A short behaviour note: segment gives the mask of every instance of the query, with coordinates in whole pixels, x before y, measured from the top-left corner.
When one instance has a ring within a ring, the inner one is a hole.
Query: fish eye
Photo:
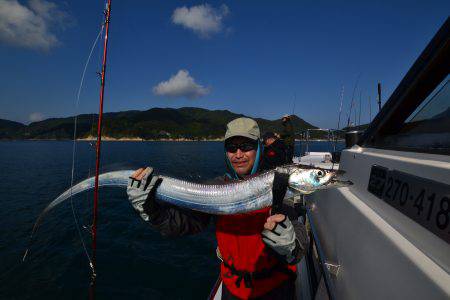
[[[318,178],[324,177],[325,176],[325,172],[321,171],[323,170],[318,170],[317,175]]]

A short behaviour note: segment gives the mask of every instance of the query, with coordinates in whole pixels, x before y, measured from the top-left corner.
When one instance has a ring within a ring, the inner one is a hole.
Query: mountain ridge
[[[134,110],[104,113],[102,135],[115,139],[133,139],[152,140],[166,139],[180,140],[219,139],[223,138],[226,126],[229,121],[239,117],[247,117],[243,114],[239,114],[226,110],[211,110],[193,107],[176,108],[152,108],[144,111]],[[0,139],[17,139],[21,140],[34,139],[68,140],[73,139],[74,115],[70,117],[53,118],[31,123],[27,125],[17,122],[0,119]],[[84,139],[96,136],[97,128],[97,114],[79,114],[77,121],[77,139]],[[282,132],[281,119],[269,120],[262,118],[254,118],[258,123],[262,133],[269,131]],[[292,122],[297,132],[308,128],[317,128],[297,116],[292,116]]]

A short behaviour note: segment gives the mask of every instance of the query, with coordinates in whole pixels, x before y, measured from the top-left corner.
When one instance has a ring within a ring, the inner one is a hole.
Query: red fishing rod
[[[105,33],[101,76],[100,105],[97,126],[96,160],[95,179],[94,197],[93,212],[92,235],[92,274],[90,290],[90,298],[93,299],[94,297],[95,286],[96,270],[96,236],[97,230],[98,200],[99,178],[100,165],[101,151],[101,138],[103,114],[104,90],[105,86],[106,70],[107,54],[108,38],[110,18],[111,6],[111,0],[108,0],[104,14],[105,14]]]

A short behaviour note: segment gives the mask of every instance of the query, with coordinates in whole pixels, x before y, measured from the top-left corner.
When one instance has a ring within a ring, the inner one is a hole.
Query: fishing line
[[[76,145],[77,123],[78,117],[79,116],[75,115],[74,120],[74,131],[73,140],[72,157],[71,176],[70,199],[72,211],[76,225],[77,230],[81,240],[84,250],[89,261],[90,265],[92,269],[92,262],[82,237],[77,218],[74,208],[72,198],[72,191],[74,179],[75,160],[76,152]],[[79,104],[80,95],[83,84],[86,71],[92,55],[94,49],[98,41],[100,36],[104,29],[103,24],[91,48],[91,50],[85,65],[84,68],[81,79],[77,94],[76,105],[76,110],[78,110]],[[44,210],[38,217],[33,227],[28,246],[23,256],[22,261],[25,261],[29,253],[34,240],[34,236],[38,229],[42,220],[43,215],[48,211]]]
[[[89,55],[85,64],[80,83],[77,94],[76,103],[76,113],[74,119],[74,133],[73,137],[72,158],[71,176],[70,195],[70,200],[71,208],[77,231],[85,253],[92,271],[94,274],[95,272],[92,261],[86,246],[81,232],[77,214],[76,214],[73,203],[72,191],[74,182],[75,159],[76,153],[76,146],[77,124],[78,116],[77,112],[78,112],[80,96],[84,81],[85,74],[91,58],[93,52],[102,33],[104,29],[104,25],[102,25],[98,34],[91,48]]]

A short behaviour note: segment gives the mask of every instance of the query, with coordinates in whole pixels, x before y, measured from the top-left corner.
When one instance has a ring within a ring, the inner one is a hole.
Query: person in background
[[[277,167],[288,163],[286,149],[284,142],[280,140],[276,134],[272,132],[267,132],[263,135],[264,149],[264,159],[263,163],[264,169],[273,169]]]
[[[153,168],[139,169],[131,176],[127,191],[130,202],[141,218],[147,222],[164,236],[176,237],[197,233],[205,229],[210,222],[214,222],[218,247],[217,255],[221,260],[220,274],[222,282],[222,299],[257,299],[288,300],[295,299],[295,287],[296,265],[304,255],[308,246],[307,232],[304,225],[294,217],[288,217],[289,211],[285,209],[275,212],[269,207],[243,214],[215,216],[188,210],[155,201],[156,189],[163,179],[153,173]],[[249,118],[239,118],[228,123],[225,135],[224,154],[226,165],[226,174],[217,179],[217,184],[247,179],[258,174],[261,167],[262,146],[260,142],[260,131],[256,122]],[[273,194],[278,200],[282,200],[287,187],[274,183]],[[209,159],[200,153],[198,159]],[[284,188],[284,193],[280,193]]]
[[[281,139],[283,140],[286,147],[286,156],[287,162],[291,163],[294,155],[294,149],[295,135],[294,128],[291,119],[290,115],[286,115],[282,117],[282,121],[283,129],[281,135]]]

